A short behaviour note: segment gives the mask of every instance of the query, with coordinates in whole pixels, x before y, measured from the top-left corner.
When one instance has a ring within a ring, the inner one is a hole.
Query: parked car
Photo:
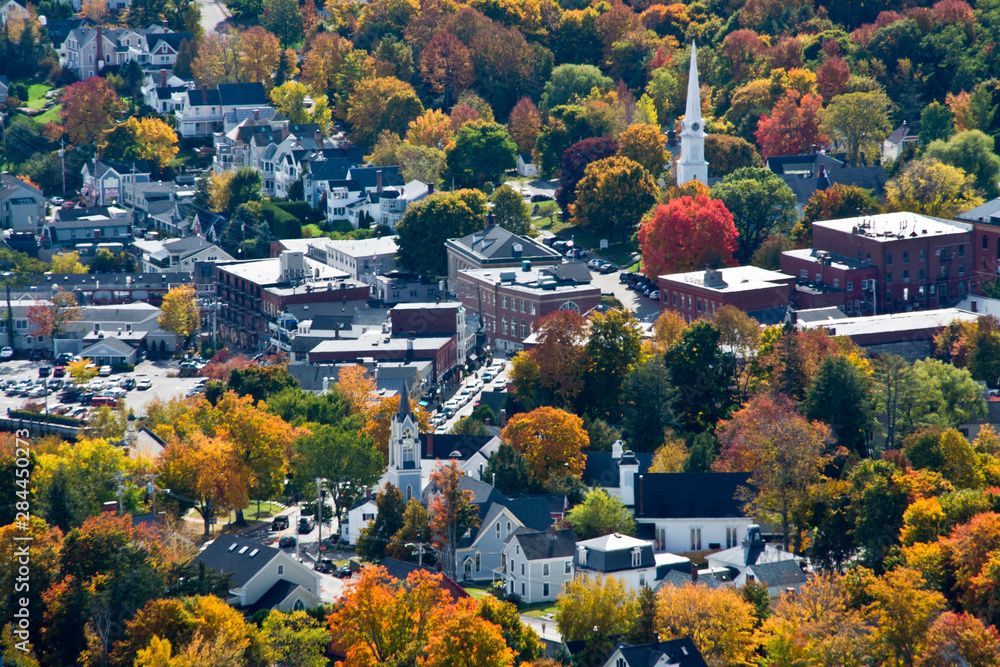
[[[110,407],[115,407],[118,402],[118,398],[108,395],[101,395],[97,396],[93,396],[90,400],[89,404],[94,407],[101,407],[105,406]]]
[[[328,558],[322,558],[314,564],[314,568],[317,572],[326,573],[332,573],[337,569],[334,561]]]
[[[315,521],[310,517],[300,517],[299,520],[297,529],[300,534],[308,533],[315,529]]]
[[[347,566],[342,566],[336,570],[335,576],[339,578],[350,578],[352,575],[351,567]]]
[[[66,370],[65,366],[60,365],[53,368],[53,377],[57,378],[61,378],[65,376]]]
[[[287,529],[289,526],[289,517],[286,515],[279,515],[272,518],[271,531],[278,531]]]
[[[98,375],[101,377],[109,377],[112,373],[112,367],[109,365],[101,365],[98,370]]]
[[[152,386],[152,381],[147,377],[143,375],[139,376],[136,376],[136,384],[135,388],[138,390],[143,391],[150,389]]]
[[[73,361],[77,360],[76,356],[70,353],[64,352],[56,356],[55,362],[60,365],[65,365]]]
[[[295,536],[284,536],[279,539],[278,547],[283,549],[287,548],[292,548],[296,546],[297,540]]]
[[[136,379],[129,377],[127,377],[122,379],[120,383],[120,387],[126,390],[131,390],[136,388],[137,384]]]
[[[46,378],[50,376],[52,372],[52,368],[48,366],[41,366],[38,370],[38,378]]]
[[[13,349],[9,346],[0,347],[0,359],[11,359],[14,355]]]

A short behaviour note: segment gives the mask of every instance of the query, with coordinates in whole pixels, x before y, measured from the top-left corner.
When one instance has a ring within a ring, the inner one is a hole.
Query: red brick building
[[[987,202],[980,206],[957,215],[958,221],[973,224],[972,240],[974,261],[973,266],[973,289],[978,293],[983,294],[982,283],[997,281],[1000,277],[1000,197]]]
[[[467,309],[468,313],[479,317],[487,339],[496,349],[507,352],[523,349],[523,342],[533,331],[539,319],[553,312],[564,310],[586,313],[598,305],[601,299],[601,290],[592,284],[589,270],[583,263],[568,263],[536,268],[528,261],[524,261],[520,268],[496,268],[465,270],[458,271],[454,286],[457,297]]]
[[[797,309],[836,305],[849,314],[867,315],[949,307],[960,301],[970,290],[973,270],[972,225],[912,213],[900,212],[870,216],[814,222],[812,226],[812,250],[795,250],[782,253],[781,270],[795,277],[797,284],[792,300]]]
[[[218,334],[225,345],[244,350],[262,350],[267,346],[270,336],[269,323],[276,320],[290,304],[342,303],[349,301],[366,301],[369,297],[371,289],[368,285],[349,279],[345,273],[306,257],[300,252],[286,251],[278,258],[220,263],[216,268]]]
[[[673,310],[683,316],[688,322],[705,317],[710,317],[720,308],[728,305],[740,309],[763,323],[775,323],[783,321],[789,302],[790,293],[795,280],[793,276],[752,266],[740,266],[693,272],[663,275],[658,278],[661,301],[661,310]]]

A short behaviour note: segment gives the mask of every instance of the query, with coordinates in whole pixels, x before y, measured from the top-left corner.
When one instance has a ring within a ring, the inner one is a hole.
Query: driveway
[[[660,310],[660,302],[648,298],[629,288],[620,282],[620,270],[607,274],[601,274],[592,270],[592,283],[601,289],[602,294],[613,294],[628,309],[634,312],[639,320],[647,322],[653,321],[658,315]]]
[[[229,11],[220,0],[198,0],[198,3],[201,15],[201,23],[203,31],[207,34],[215,32],[219,29],[219,24],[227,20],[231,15]]]

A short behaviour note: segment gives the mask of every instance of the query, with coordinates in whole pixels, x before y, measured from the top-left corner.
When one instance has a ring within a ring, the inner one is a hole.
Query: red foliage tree
[[[738,29],[727,35],[722,44],[722,51],[724,58],[728,61],[734,80],[741,80],[746,77],[753,63],[761,56],[765,48],[765,43],[755,31],[748,29]]]
[[[456,37],[450,33],[442,31],[434,36],[421,52],[419,65],[421,74],[424,80],[434,92],[443,96],[444,107],[450,106],[460,93],[467,89],[474,80],[473,66],[469,49]]]
[[[824,100],[829,100],[843,92],[850,77],[850,69],[848,63],[842,58],[838,56],[826,58],[817,72],[817,87]]]
[[[779,155],[799,154],[808,150],[814,145],[826,143],[828,139],[821,131],[819,126],[822,98],[813,94],[800,95],[797,91],[789,90],[774,106],[770,115],[764,114],[760,118],[755,136],[764,158]]]
[[[697,270],[709,265],[729,265],[732,261],[732,256],[736,249],[738,233],[734,224],[734,218],[723,202],[701,195],[694,197],[686,196],[671,200],[665,204],[659,206],[642,222],[638,235],[646,274],[652,278],[663,273]]]
[[[594,161],[613,156],[617,153],[619,147],[617,139],[610,137],[592,137],[577,142],[568,147],[563,153],[559,176],[560,186],[556,195],[557,201],[564,211],[568,211],[568,205],[574,201],[578,183],[583,178],[586,167]]]

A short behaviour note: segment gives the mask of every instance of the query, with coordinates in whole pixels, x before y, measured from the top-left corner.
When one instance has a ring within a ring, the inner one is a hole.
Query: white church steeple
[[[701,111],[701,103],[697,64],[696,45],[692,42],[685,117],[682,124],[681,139],[681,156],[677,164],[677,184],[681,185],[691,180],[697,180],[707,185],[708,178],[708,164],[704,158],[704,144],[705,134]]]
[[[405,502],[414,497],[420,498],[421,490],[421,481],[419,429],[418,423],[411,411],[407,387],[404,382],[400,396],[399,407],[391,422],[390,431],[390,440],[388,444],[388,466],[387,473],[388,481],[399,489]]]

